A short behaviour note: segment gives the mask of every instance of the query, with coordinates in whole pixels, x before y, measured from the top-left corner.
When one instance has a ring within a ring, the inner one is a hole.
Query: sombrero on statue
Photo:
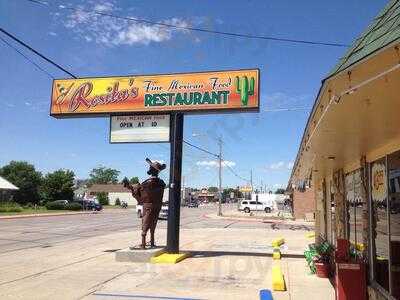
[[[166,168],[166,164],[162,164],[156,161],[152,162],[149,158],[146,158],[146,162],[150,165],[151,168],[153,168],[159,172],[160,172]]]

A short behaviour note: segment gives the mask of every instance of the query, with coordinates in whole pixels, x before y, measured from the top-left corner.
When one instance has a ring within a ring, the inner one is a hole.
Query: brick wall
[[[294,217],[297,219],[305,219],[305,214],[308,213],[314,213],[315,211],[315,198],[314,189],[312,188],[308,188],[305,192],[301,192],[297,190],[294,190],[293,195],[293,209]]]

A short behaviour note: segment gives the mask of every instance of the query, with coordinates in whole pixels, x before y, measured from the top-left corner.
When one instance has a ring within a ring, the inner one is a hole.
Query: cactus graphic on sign
[[[247,77],[248,76],[242,76],[240,79],[239,76],[236,76],[235,81],[236,93],[240,94],[240,95],[242,106],[247,106],[249,97],[250,96],[254,95],[254,88],[255,82],[254,77],[251,77],[249,81]]]

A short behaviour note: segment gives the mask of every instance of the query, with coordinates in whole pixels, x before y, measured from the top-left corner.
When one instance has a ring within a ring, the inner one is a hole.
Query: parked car
[[[163,202],[161,210],[160,209],[159,219],[167,219],[168,217],[168,202]],[[137,204],[136,207],[136,213],[139,219],[143,217],[143,206],[139,204]]]
[[[78,203],[82,206],[84,210],[101,211],[102,209],[102,205],[94,201],[78,200],[73,202]]]
[[[159,216],[159,219],[168,219],[168,202],[164,202],[161,209]]]
[[[192,208],[197,208],[199,205],[197,201],[190,201],[189,203],[188,201],[187,207]]]
[[[267,213],[271,213],[273,209],[274,208],[270,205],[269,205],[259,202],[252,200],[244,200],[240,203],[239,210],[242,211],[243,211],[247,213],[250,213],[250,211],[264,211]]]
[[[70,202],[67,200],[56,200],[54,201],[53,202],[53,203],[58,204],[66,205]]]

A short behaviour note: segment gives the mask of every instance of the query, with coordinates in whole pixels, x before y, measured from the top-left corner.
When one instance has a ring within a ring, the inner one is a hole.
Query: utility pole
[[[220,137],[218,138],[219,150],[219,154],[218,158],[219,162],[219,195],[218,212],[218,216],[222,216],[222,138]]]

